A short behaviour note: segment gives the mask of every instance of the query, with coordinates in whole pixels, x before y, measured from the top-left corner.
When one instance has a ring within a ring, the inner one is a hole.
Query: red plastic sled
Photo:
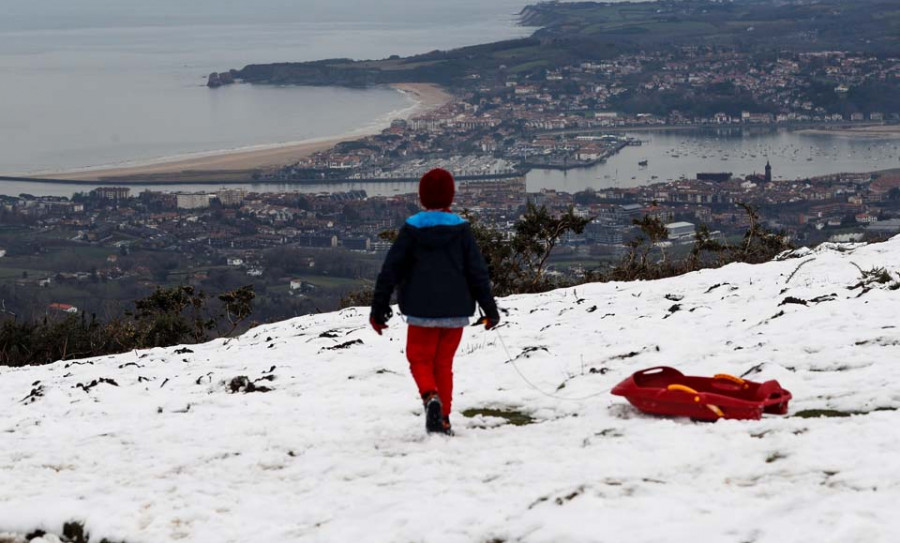
[[[654,367],[637,372],[617,385],[611,392],[615,395],[623,396],[633,405],[643,412],[659,415],[684,416],[702,420],[734,419],[759,420],[763,413],[786,414],[792,394],[783,388],[774,380],[759,383],[724,374],[718,374],[711,378],[706,377],[686,376],[676,369],[669,367]]]

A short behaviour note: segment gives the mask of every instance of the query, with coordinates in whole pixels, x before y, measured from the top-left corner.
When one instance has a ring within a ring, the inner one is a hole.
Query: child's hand
[[[476,325],[484,325],[485,330],[490,330],[495,327],[499,324],[500,320],[499,316],[494,317],[482,316],[476,323]]]
[[[377,322],[375,317],[370,317],[370,324],[375,331],[380,335],[382,335],[382,331],[388,328],[387,324]]]
[[[376,310],[374,307],[370,315],[370,324],[375,331],[380,335],[382,335],[382,330],[388,328],[386,322],[392,317],[392,312],[390,308],[383,310]]]

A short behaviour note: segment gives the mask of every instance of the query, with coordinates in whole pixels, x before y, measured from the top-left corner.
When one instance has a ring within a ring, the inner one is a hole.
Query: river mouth
[[[771,164],[774,180],[792,180],[841,173],[857,173],[900,168],[900,139],[890,133],[880,136],[856,136],[822,130],[794,129],[774,127],[731,127],[718,129],[701,128],[624,131],[626,135],[642,140],[642,145],[626,147],[605,162],[588,168],[565,171],[531,170],[527,177],[528,192],[550,189],[568,192],[615,187],[626,188],[687,178],[692,179],[699,173],[731,173],[736,176],[764,173],[766,164]]]

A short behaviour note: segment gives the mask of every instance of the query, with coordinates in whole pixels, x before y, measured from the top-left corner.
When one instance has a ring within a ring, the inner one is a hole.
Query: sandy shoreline
[[[250,149],[201,154],[197,156],[147,164],[123,167],[89,169],[41,175],[34,177],[70,180],[113,180],[124,177],[131,182],[141,182],[135,177],[149,177],[145,181],[161,175],[207,172],[234,172],[282,166],[293,163],[316,152],[327,150],[340,142],[354,140],[365,136],[379,133],[383,126],[331,138],[324,138],[277,146],[268,146],[258,149]],[[390,86],[399,91],[412,96],[418,104],[409,109],[405,116],[407,118],[440,108],[452,99],[452,95],[437,85],[421,83],[398,83]]]
[[[844,126],[812,128],[800,130],[799,133],[808,134],[841,136],[857,138],[871,138],[875,139],[892,138],[900,138],[900,125],[894,124],[888,125],[869,125],[853,127]]]

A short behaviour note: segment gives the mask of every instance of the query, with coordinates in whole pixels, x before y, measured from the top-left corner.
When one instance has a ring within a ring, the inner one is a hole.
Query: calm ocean
[[[5,0],[0,25],[0,174],[26,174],[149,161],[159,158],[334,136],[386,121],[411,105],[411,101],[390,88],[364,90],[240,85],[212,90],[205,88],[206,74],[252,63],[311,60],[336,57],[381,58],[394,54],[405,55],[530,34],[530,30],[516,26],[517,16],[527,0],[378,0],[241,0],[227,3],[220,0],[115,0]]]

